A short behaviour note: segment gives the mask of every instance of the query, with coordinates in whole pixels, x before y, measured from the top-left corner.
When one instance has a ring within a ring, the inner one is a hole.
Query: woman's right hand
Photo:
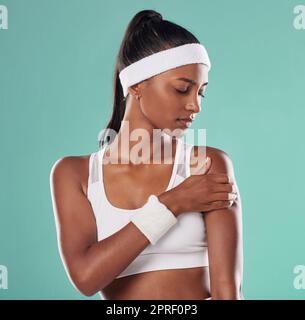
[[[195,211],[198,212],[208,212],[212,210],[230,207],[236,199],[237,193],[233,183],[227,174],[207,174],[211,167],[211,158],[207,156],[207,161],[205,166],[204,173],[192,175],[187,178],[180,184],[159,196],[159,200],[165,204],[175,215],[182,213]]]

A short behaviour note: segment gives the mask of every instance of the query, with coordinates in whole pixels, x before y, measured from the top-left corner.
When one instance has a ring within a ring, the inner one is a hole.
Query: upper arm
[[[234,183],[237,191],[237,197],[232,206],[227,208],[214,210],[204,213],[204,217],[207,234],[209,261],[209,266],[211,281],[212,294],[221,290],[225,290],[224,288],[235,290],[237,295],[241,295],[241,290],[243,267],[242,227],[242,211],[240,194],[235,177],[233,165],[232,161],[226,153],[218,149],[212,148],[207,148],[207,156],[211,157],[212,161],[211,167],[208,174],[223,173],[228,174]]]
[[[68,274],[76,286],[85,275],[84,255],[88,247],[97,241],[96,225],[94,216],[91,205],[82,189],[78,172],[79,168],[79,160],[74,157],[65,157],[56,161],[51,170],[50,177],[50,184],[53,208],[55,218],[58,244],[62,260]]]

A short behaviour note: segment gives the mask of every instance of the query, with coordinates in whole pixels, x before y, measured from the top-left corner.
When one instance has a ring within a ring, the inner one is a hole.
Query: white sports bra
[[[202,212],[188,212],[177,215],[178,221],[155,245],[149,244],[127,267],[117,278],[139,273],[167,269],[175,269],[208,266],[208,250],[206,236],[206,232]],[[130,217],[136,214],[141,214],[141,208],[131,210],[114,207],[108,200],[106,196],[103,181],[103,168],[102,161],[106,146],[105,144],[100,150],[91,154],[89,162],[89,171],[87,195],[92,207],[96,221],[98,241],[106,238],[118,231],[130,222]],[[178,137],[174,163],[171,177],[166,190],[167,191],[173,188],[190,176],[190,156],[193,145],[184,143]]]

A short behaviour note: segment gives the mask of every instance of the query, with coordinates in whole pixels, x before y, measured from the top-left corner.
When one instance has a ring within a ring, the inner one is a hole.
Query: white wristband
[[[154,195],[150,195],[146,204],[142,208],[142,210],[131,217],[130,221],[134,223],[153,245],[175,224],[177,223],[178,219],[164,204],[159,201],[158,197]]]

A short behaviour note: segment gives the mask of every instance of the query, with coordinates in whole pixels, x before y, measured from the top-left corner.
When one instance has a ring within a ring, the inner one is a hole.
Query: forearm
[[[151,243],[149,241],[145,236],[132,222],[130,222],[116,233],[90,246],[78,261],[78,265],[74,268],[77,270],[77,275],[75,278],[77,279],[76,286],[81,293],[85,295],[90,296],[101,290],[109,284]]]

